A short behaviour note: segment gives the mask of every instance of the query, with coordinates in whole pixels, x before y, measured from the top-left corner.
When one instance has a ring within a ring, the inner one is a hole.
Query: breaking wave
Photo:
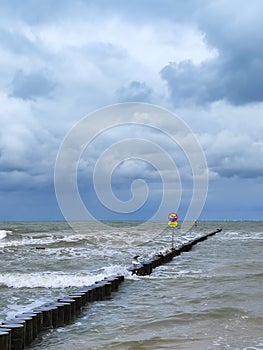
[[[1,240],[7,237],[9,235],[7,234],[12,234],[12,231],[6,230],[0,230],[0,240]]]

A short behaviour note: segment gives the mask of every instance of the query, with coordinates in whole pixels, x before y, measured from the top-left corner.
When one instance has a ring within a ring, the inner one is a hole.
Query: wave
[[[0,240],[6,238],[8,234],[12,234],[12,231],[8,230],[0,230]]]
[[[233,240],[238,240],[242,241],[249,240],[263,240],[263,232],[261,231],[248,232],[236,231],[230,231],[230,230],[219,236],[219,239],[223,241],[228,240],[226,241]]]
[[[106,277],[118,274],[129,276],[130,274],[125,267],[119,266],[114,265],[114,266],[105,267],[99,274],[81,273],[77,273],[51,272],[29,273],[31,274],[21,273],[0,273],[0,285],[19,289],[20,288],[49,288],[62,289],[70,287],[81,287],[85,285],[90,285]]]
[[[18,235],[14,235],[12,240],[6,241],[0,243],[0,247],[10,247],[33,246],[38,246],[45,245],[49,246],[52,244],[67,243],[72,244],[76,243],[80,243],[85,240],[85,236],[81,235],[77,235],[75,234],[73,235],[53,234],[48,233],[44,235],[42,234],[33,234],[25,236]],[[13,233],[10,231],[0,230],[0,240],[7,237],[7,235]]]

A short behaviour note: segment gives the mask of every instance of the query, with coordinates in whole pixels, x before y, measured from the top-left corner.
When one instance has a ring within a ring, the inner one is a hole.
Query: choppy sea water
[[[179,230],[175,237],[175,246],[199,236],[211,232],[218,228],[223,228],[222,232],[194,246],[192,250],[177,257],[171,262],[155,269],[152,275],[143,277],[131,276],[127,270],[134,255],[148,256],[154,252],[158,252],[171,244],[171,238],[165,223],[147,223],[148,227],[134,226],[120,223],[114,227],[105,225],[103,229],[95,223],[80,224],[76,233],[66,223],[60,222],[5,222],[0,224],[0,321],[63,296],[76,287],[90,284],[107,276],[118,273],[125,274],[125,280],[110,300],[91,303],[74,323],[43,334],[32,344],[31,349],[69,350],[100,349],[192,349],[196,350],[213,349],[263,349],[263,222],[201,222],[188,233],[182,235]]]

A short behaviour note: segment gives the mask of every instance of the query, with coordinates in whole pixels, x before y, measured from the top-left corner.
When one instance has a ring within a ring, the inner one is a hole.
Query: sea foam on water
[[[8,234],[12,234],[12,231],[6,230],[0,230],[0,240],[6,238]]]

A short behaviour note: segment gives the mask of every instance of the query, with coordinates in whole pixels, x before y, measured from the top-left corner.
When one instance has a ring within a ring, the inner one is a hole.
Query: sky
[[[0,6],[0,221],[63,220],[61,204],[57,198],[54,181],[56,162],[64,140],[84,118],[90,116],[90,126],[98,127],[99,132],[91,143],[81,150],[77,172],[78,192],[96,220],[150,220],[157,210],[159,220],[167,220],[167,211],[179,211],[179,220],[184,217],[190,205],[194,179],[191,161],[171,138],[165,139],[164,131],[171,112],[177,117],[171,126],[171,134],[178,118],[188,127],[200,145],[206,160],[209,180],[206,200],[198,218],[202,220],[261,220],[263,211],[262,199],[263,187],[263,26],[262,18],[263,4],[262,0],[252,0],[249,4],[244,0],[217,0],[213,1],[195,0],[182,1],[166,0],[75,0],[44,0],[34,1],[2,0]],[[149,126],[153,117],[144,119],[145,125],[116,126],[115,110],[108,106],[137,102],[139,119],[124,115],[123,123],[142,119],[145,104],[159,107],[158,130]],[[138,187],[137,195],[148,198],[139,202],[142,208],[121,214],[109,206],[112,194],[105,195],[105,204],[100,203],[96,189],[103,188],[106,179],[110,178],[112,192],[121,202],[132,199],[131,186]],[[161,164],[157,146],[172,158],[176,168],[169,167],[167,161]],[[165,179],[168,193],[165,210],[158,211]],[[112,128],[101,133],[103,119]],[[104,162],[95,167],[101,155],[106,157]],[[153,148],[144,159],[149,142]],[[174,190],[169,192],[168,182]],[[144,180],[143,186],[137,179]],[[122,139],[129,141],[122,145]],[[68,176],[65,169],[64,180]]]

